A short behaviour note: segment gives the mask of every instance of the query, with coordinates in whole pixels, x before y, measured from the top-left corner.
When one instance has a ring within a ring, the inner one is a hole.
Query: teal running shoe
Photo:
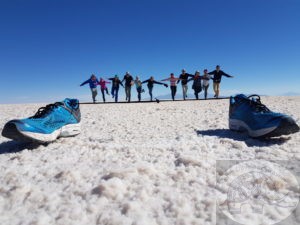
[[[12,120],[6,123],[2,131],[2,135],[7,138],[19,141],[33,141],[44,143],[53,141],[60,137],[66,137],[78,135],[80,132],[80,127],[81,115],[79,105],[79,101],[76,99],[70,99],[66,98],[64,101],[51,104],[45,106],[40,108],[35,114],[35,115],[25,119],[18,119]]]
[[[296,123],[290,116],[280,113],[273,112],[260,102],[260,96],[254,95],[246,96],[242,94],[230,97],[229,118],[229,129],[237,131],[247,131],[250,136],[256,138],[265,138],[291,134],[299,131],[299,127]]]

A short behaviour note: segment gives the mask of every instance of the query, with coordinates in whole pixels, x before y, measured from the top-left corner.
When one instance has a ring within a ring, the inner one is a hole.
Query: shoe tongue
[[[237,103],[244,102],[244,100],[248,100],[247,96],[246,96],[243,94],[237,94],[239,95],[235,95],[231,100],[232,103],[235,102]]]
[[[73,109],[77,109],[78,107],[79,101],[76,99],[72,99],[66,98],[63,102],[63,103],[65,106],[66,107],[72,110]]]
[[[247,96],[243,94],[239,94],[234,97],[236,98],[247,99]]]

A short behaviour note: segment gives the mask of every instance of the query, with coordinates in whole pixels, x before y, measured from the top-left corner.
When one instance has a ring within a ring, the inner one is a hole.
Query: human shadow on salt
[[[45,144],[30,142],[24,142],[12,141],[8,141],[0,144],[0,154],[13,153],[19,152],[24,150],[26,149],[28,150],[32,150],[37,148],[42,145],[46,145]]]
[[[265,147],[275,145],[281,145],[283,144],[291,138],[289,137],[280,137],[265,139],[257,139],[249,137],[246,132],[236,132],[229,129],[212,129],[210,130],[196,130],[194,131],[198,134],[196,135],[211,136],[215,136],[221,138],[226,138],[231,139],[237,141],[243,141],[249,147],[256,147],[254,146],[261,147]]]

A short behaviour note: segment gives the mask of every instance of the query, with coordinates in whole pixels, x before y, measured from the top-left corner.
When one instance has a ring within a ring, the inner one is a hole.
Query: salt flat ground
[[[59,139],[55,142],[45,145],[19,143],[0,136],[0,224],[131,224],[222,224],[216,217],[216,193],[220,190],[216,189],[216,160],[249,160],[253,159],[270,160],[300,160],[300,133],[269,141],[263,141],[252,139],[243,134],[228,131],[228,100],[208,101],[196,101],[135,104],[81,105],[82,119],[82,131],[79,136]],[[299,123],[300,113],[300,97],[263,97],[262,101],[271,109],[289,114]],[[26,105],[0,105],[0,130],[9,119],[32,116],[42,104],[28,104]],[[300,224],[300,210],[295,210],[292,215],[296,224]],[[268,216],[277,218],[276,210]]]

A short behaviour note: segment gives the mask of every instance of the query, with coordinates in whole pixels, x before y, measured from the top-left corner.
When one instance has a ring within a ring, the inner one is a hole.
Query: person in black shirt
[[[126,72],[126,75],[125,73],[124,77],[122,81],[121,80],[122,84],[125,79],[125,87],[126,101],[127,99],[129,103],[131,99],[131,87],[133,84],[133,77],[128,73],[130,72]]]
[[[212,77],[213,83],[213,88],[215,93],[214,97],[217,98],[219,97],[220,88],[220,84],[221,82],[222,76],[227,76],[225,77],[233,78],[233,76],[227,74],[221,70],[220,71],[220,67],[218,64],[216,67],[216,70],[213,71],[208,73],[208,74],[213,75],[213,79]]]
[[[112,88],[111,90],[112,98],[115,98],[115,102],[118,102],[118,96],[119,86],[122,85],[120,86],[124,87],[118,76],[119,75],[115,75],[115,76],[116,77],[107,79],[112,81]]]
[[[148,90],[149,90],[150,99],[152,102],[152,92],[154,84],[158,84],[163,85],[166,87],[168,87],[168,85],[157,81],[155,81],[153,76],[151,76],[150,79],[144,81],[141,83],[147,83]]]
[[[180,80],[177,81],[177,85],[181,80],[183,95],[183,96],[184,101],[187,97],[187,93],[188,87],[187,83],[188,81],[188,77],[193,77],[193,75],[186,73],[187,72],[183,69],[182,68],[182,72],[179,77]]]

